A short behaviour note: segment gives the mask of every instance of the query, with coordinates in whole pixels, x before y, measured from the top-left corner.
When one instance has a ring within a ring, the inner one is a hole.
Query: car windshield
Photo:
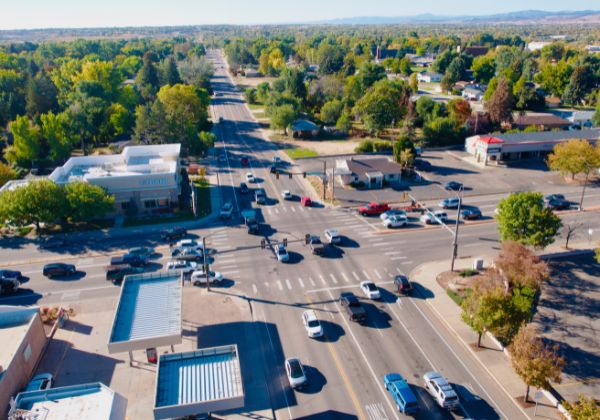
[[[312,320],[308,322],[308,326],[312,328],[319,327],[320,325],[319,321],[317,320]]]
[[[367,283],[366,286],[366,288],[370,291],[376,291],[377,289],[378,288],[374,285],[376,284],[371,283]]]
[[[448,402],[456,401],[458,400],[458,396],[454,395],[455,396],[447,396],[445,397],[445,401],[450,401]]]
[[[299,378],[303,377],[303,372],[301,366],[299,362],[295,360],[291,361],[290,362],[290,374],[292,378]]]

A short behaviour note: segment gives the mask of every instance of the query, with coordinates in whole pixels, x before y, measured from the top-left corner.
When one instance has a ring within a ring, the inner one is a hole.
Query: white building
[[[544,47],[552,44],[552,42],[546,41],[535,41],[528,43],[527,48],[530,51],[535,51],[540,50]]]
[[[417,79],[419,82],[430,83],[435,83],[440,82],[443,76],[442,74],[431,72],[423,72],[417,74]]]

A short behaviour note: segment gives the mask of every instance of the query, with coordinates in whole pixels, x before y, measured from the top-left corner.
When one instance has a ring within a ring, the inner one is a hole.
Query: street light
[[[451,265],[451,270],[453,273],[454,269],[455,259],[456,259],[458,250],[458,234],[461,211],[461,207],[463,198],[464,188],[462,184],[459,189],[458,193],[460,193],[459,201],[457,211],[457,215],[454,235],[453,242],[453,247]]]

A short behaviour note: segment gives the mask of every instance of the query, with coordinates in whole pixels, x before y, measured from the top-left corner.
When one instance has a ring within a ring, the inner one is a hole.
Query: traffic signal
[[[277,181],[278,180],[279,180],[280,173],[278,172],[280,171],[276,171],[275,173]]]
[[[306,172],[303,172],[303,177],[306,178],[307,174]]]
[[[287,247],[287,242],[288,244],[287,238],[283,238],[283,243],[284,247]]]
[[[289,173],[289,178],[292,179],[292,173]]]
[[[308,232],[305,236],[305,244],[308,245],[310,241],[311,236]]]
[[[266,243],[265,239],[261,239],[261,248],[264,249],[266,248]]]

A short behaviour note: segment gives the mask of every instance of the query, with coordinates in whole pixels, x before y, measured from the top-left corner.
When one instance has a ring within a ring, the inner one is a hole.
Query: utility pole
[[[451,264],[451,271],[454,271],[455,260],[457,256],[458,246],[458,237],[460,218],[460,214],[463,196],[463,187],[462,185],[459,191],[460,193],[459,203],[458,204],[456,222],[453,243],[453,248]]]
[[[207,291],[210,291],[210,277],[207,260],[207,259],[206,238],[204,237],[202,238],[203,248],[202,246],[203,252],[203,260],[204,272],[206,276],[207,282]]]
[[[327,167],[327,163],[328,162],[324,161],[323,180],[323,199],[324,203],[326,199],[326,185]]]
[[[331,181],[332,189],[332,205],[335,198],[335,165],[332,170],[332,177]]]
[[[589,175],[589,171],[587,174],[586,172],[586,177],[584,183],[580,200],[579,209],[579,211],[583,211],[583,204],[584,196],[586,188],[588,181]]]

